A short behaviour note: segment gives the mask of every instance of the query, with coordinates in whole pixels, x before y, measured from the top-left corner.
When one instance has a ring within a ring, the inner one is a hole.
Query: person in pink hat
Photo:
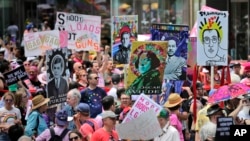
[[[168,99],[164,105],[165,108],[170,111],[170,115],[169,120],[171,125],[175,127],[178,131],[180,136],[180,141],[184,141],[184,137],[182,131],[182,127],[183,127],[181,122],[178,118],[179,111],[182,103],[183,101],[183,100],[180,96],[179,94],[175,93],[171,93],[168,98]]]

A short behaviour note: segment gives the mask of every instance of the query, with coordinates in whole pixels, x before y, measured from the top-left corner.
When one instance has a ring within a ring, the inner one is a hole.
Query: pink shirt
[[[249,78],[245,78],[241,80],[240,83],[242,83],[246,85],[250,86],[250,79]]]
[[[176,128],[179,133],[180,137],[180,141],[184,141],[184,137],[182,131],[182,124],[178,118],[176,114],[171,114],[170,117],[170,124],[175,127],[176,127]]]
[[[51,137],[50,130],[51,129],[47,129],[39,135],[36,139],[36,141],[49,141]],[[54,128],[55,134],[60,135],[61,135],[63,131],[65,128],[62,128],[58,126],[57,126],[55,127]],[[70,132],[70,131],[64,136],[63,141],[68,141],[69,139],[68,133]]]

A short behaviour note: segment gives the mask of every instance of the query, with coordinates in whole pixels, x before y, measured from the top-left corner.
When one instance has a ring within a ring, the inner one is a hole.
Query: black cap
[[[112,74],[112,83],[116,85],[120,82],[121,79],[119,74]]]
[[[213,115],[218,112],[224,110],[221,108],[220,107],[218,104],[214,104],[216,105],[213,105],[207,109],[207,116],[209,116]]]

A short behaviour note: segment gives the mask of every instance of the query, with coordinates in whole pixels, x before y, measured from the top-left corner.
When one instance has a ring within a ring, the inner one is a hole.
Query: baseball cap
[[[89,113],[90,112],[90,108],[88,104],[84,103],[80,103],[76,108],[76,109],[78,112]]]
[[[109,118],[116,118],[117,116],[114,112],[110,111],[104,111],[102,114],[102,119]]]
[[[160,118],[168,118],[169,116],[169,112],[165,109],[163,108],[160,112],[157,117]]]
[[[68,120],[68,115],[66,111],[65,110],[61,110],[59,111],[54,115],[56,115],[57,123],[55,124],[62,126],[63,126],[67,125],[68,121],[67,118]]]

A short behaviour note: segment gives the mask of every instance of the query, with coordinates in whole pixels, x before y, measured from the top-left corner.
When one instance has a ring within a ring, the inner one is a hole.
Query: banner
[[[167,58],[165,62],[166,64],[164,71],[164,80],[186,80],[187,68],[187,59],[189,35],[189,28],[187,25],[183,25],[163,24],[152,24],[151,31],[152,40],[163,41],[168,41],[167,56]]]
[[[138,95],[142,93],[147,94],[161,94],[161,89],[163,77],[163,71],[165,66],[166,52],[167,41],[134,41],[132,44],[131,54],[130,57],[130,61],[126,75],[126,94],[134,95]]]
[[[228,62],[228,12],[226,11],[198,11],[197,14],[197,25],[198,29],[197,34],[197,64],[201,66],[227,66]]]
[[[156,103],[151,99],[147,96],[143,94],[142,94],[137,98],[136,102],[133,105],[133,106],[129,112],[126,116],[123,121],[123,123],[126,123],[138,117],[143,113],[149,110],[149,109],[153,109],[155,115],[158,115],[160,112],[162,108],[161,106]]]
[[[155,114],[155,112],[153,109],[149,109],[151,110],[146,111],[140,115],[140,116],[135,119],[134,119],[129,122],[120,124],[116,126],[117,131],[119,136],[119,138],[123,139],[136,140],[148,140],[153,139],[153,138],[162,134],[162,130]]]
[[[128,64],[129,62],[130,53],[131,47],[131,42],[135,40],[137,40],[138,28],[138,15],[125,15],[123,16],[112,16],[111,27],[112,32],[111,30],[112,36],[111,34],[112,46],[112,56],[115,64]]]
[[[60,46],[60,42],[59,31],[57,30],[53,30],[49,31],[37,32],[32,33],[24,34],[24,41],[25,55],[26,57],[33,56],[38,56],[44,54],[46,50],[50,50],[53,49],[61,47]]]
[[[99,50],[101,43],[101,38],[100,40],[101,32],[101,16],[97,16],[78,14],[61,12],[57,12],[57,16],[56,20],[55,29],[57,29],[61,31],[67,31],[68,33],[68,43],[67,47],[70,49],[81,50],[95,50],[95,51]]]
[[[27,71],[26,73],[25,69],[23,65],[9,72],[3,74],[5,79],[5,81],[8,86],[16,83],[21,80],[24,80],[28,78]]]
[[[68,50],[67,48],[58,48],[60,49],[55,49],[46,51],[46,58],[47,78],[47,85],[46,89],[47,93],[47,97],[51,99],[50,100],[48,104],[51,105],[62,103],[66,101],[66,95],[68,91],[68,80],[69,74],[66,72],[70,71],[68,69],[68,57],[67,59],[68,53],[67,54]]]

